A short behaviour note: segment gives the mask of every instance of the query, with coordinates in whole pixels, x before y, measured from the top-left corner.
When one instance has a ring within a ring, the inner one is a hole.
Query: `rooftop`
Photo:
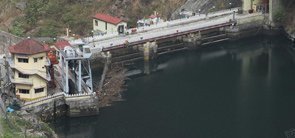
[[[60,50],[62,50],[67,46],[71,46],[71,45],[68,41],[64,40],[59,40],[61,41],[58,41],[54,44],[56,47],[57,48]]]
[[[113,24],[117,25],[118,24],[123,21],[123,20],[117,17],[109,16],[111,15],[101,13],[97,13],[94,17],[93,15],[93,18],[103,21]]]
[[[46,52],[50,50],[48,46],[48,45],[43,44],[33,39],[26,39],[22,41],[15,45],[9,46],[9,48],[8,48],[10,52],[10,53],[15,54],[23,54],[30,55],[39,53]]]

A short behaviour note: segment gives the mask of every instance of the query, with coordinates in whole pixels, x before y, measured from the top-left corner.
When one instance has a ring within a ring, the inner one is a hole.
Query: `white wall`
[[[127,30],[125,29],[127,25],[127,23],[126,22],[122,22],[116,25],[108,23],[107,24],[107,30],[105,26],[106,22],[100,20],[94,19],[93,20],[93,30],[98,30],[102,32],[104,32],[110,34],[114,33],[118,33],[118,28],[120,25],[124,25],[124,29]],[[96,20],[98,24],[96,26]]]

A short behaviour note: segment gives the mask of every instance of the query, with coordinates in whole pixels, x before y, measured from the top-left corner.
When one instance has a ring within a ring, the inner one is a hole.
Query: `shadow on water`
[[[124,95],[126,101],[117,103],[110,107],[101,110],[100,115],[91,117],[75,118],[64,118],[57,120],[52,125],[60,137],[67,137],[71,138],[80,137],[109,137],[113,138],[122,137],[185,137],[218,138],[222,137],[229,138],[274,138],[285,137],[285,131],[295,128],[295,110],[292,110],[295,105],[295,86],[293,83],[295,80],[295,69],[294,58],[292,49],[289,42],[286,38],[279,36],[256,36],[232,42],[226,42],[217,44],[191,51],[183,52],[162,56],[149,65],[150,75],[132,77],[128,83],[128,89]],[[144,62],[140,62],[128,67],[135,74],[139,72],[146,72]]]

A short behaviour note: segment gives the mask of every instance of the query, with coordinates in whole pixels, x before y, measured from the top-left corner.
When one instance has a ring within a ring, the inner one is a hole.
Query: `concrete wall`
[[[43,52],[45,53],[40,53],[32,55],[25,55],[15,54],[14,57],[14,63],[16,66],[22,68],[20,69],[33,70],[37,70],[43,72],[45,72],[44,75],[46,72],[46,70],[45,66],[47,61],[46,62],[47,57],[47,53]],[[18,62],[18,58],[27,58],[29,61],[29,63],[24,63]],[[37,58],[37,62],[34,62],[34,58]],[[42,56],[42,60],[41,58]]]
[[[44,120],[50,120],[54,118],[55,117],[67,115],[71,117],[84,116],[96,115],[99,113],[98,100],[95,93],[91,94],[84,94],[68,95],[61,92],[62,93],[57,93],[51,96],[49,96],[29,102],[24,103],[23,107],[22,105],[22,110],[26,110],[34,113],[38,115]]]
[[[36,75],[30,75],[28,79],[29,80],[24,80],[24,78],[21,78],[19,79],[24,81],[28,81],[32,82],[33,85],[29,85],[15,84],[16,95],[19,96],[20,99],[29,100],[31,100],[47,96],[47,82],[43,79]],[[19,89],[26,89],[30,90],[30,92],[29,94],[25,94],[19,93]],[[35,89],[39,89],[37,88],[44,88],[44,90],[43,92],[35,93]],[[18,76],[18,72],[16,70],[16,76]],[[16,81],[19,80],[18,78],[15,78]]]
[[[47,96],[47,80],[39,76],[40,75],[44,77],[48,76],[47,75],[47,70],[45,65],[47,64],[47,55],[44,51],[44,53],[40,53],[32,55],[20,55],[18,54],[14,55],[14,62],[16,70],[14,72],[14,79],[16,94],[20,99],[29,100]],[[29,76],[29,78],[20,78],[19,75],[20,72],[27,72]],[[29,61],[29,63],[24,63],[18,62],[18,58],[27,58]],[[19,89],[25,89],[30,90],[30,93],[28,94],[19,93]],[[39,93],[35,93],[35,89],[39,89],[37,88],[44,88],[44,91]],[[37,62],[34,61],[34,59],[37,59]]]
[[[92,115],[96,115],[99,113],[98,98],[95,96],[91,95],[87,95],[85,96],[67,96],[65,97],[66,105],[68,105],[68,113],[67,115],[71,117],[88,116]]]

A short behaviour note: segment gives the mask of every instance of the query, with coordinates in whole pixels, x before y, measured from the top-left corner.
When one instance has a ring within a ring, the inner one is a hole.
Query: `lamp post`
[[[232,8],[231,4],[232,5],[231,1],[229,4],[230,8],[229,6],[231,12],[231,6]]]
[[[199,17],[201,13],[201,9],[198,9]]]

